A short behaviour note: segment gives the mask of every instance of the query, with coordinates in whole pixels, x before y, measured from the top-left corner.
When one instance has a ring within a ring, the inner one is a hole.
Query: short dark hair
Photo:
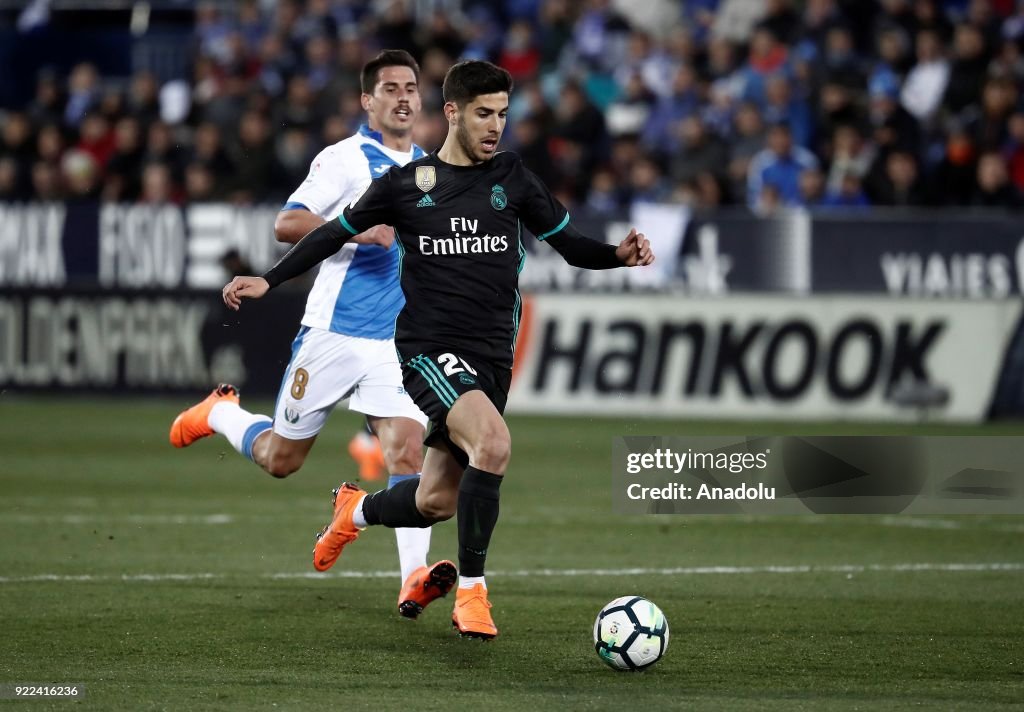
[[[363,66],[360,80],[362,93],[372,94],[379,79],[379,72],[386,67],[401,66],[409,67],[413,72],[418,85],[420,70],[419,65],[410,53],[404,50],[383,50]]]
[[[477,60],[468,60],[456,64],[450,68],[445,77],[443,85],[443,98],[445,102],[453,102],[462,107],[478,96],[502,92],[511,93],[514,81],[508,71],[489,62]]]

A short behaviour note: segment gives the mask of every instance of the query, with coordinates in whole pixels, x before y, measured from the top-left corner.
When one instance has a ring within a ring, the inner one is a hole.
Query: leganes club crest
[[[415,183],[418,188],[425,193],[435,187],[436,183],[436,174],[434,166],[418,166],[415,171]]]

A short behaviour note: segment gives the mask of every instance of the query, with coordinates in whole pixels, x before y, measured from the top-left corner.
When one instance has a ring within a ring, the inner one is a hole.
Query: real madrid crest
[[[497,184],[492,187],[492,193],[490,199],[490,203],[495,210],[504,210],[508,203],[508,199],[503,187]]]
[[[436,186],[436,174],[434,166],[417,166],[415,172],[415,184],[420,190],[426,193]]]

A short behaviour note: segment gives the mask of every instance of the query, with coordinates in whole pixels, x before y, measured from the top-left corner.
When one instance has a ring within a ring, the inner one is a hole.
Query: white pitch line
[[[0,515],[0,523],[55,523],[71,525],[82,524],[131,524],[148,525],[179,524],[218,525],[234,523],[236,519],[233,515],[225,514],[195,515],[180,514],[158,515],[127,515],[121,516],[111,515],[73,514],[52,515],[10,514]]]
[[[714,566],[658,568],[594,569],[550,569],[490,571],[487,576],[499,578],[559,577],[608,577],[650,575],[660,576],[790,574],[825,573],[851,574],[855,573],[974,572],[1024,572],[1024,562],[994,562],[990,563],[935,563],[816,565],[740,566]],[[145,582],[210,580],[244,576],[243,574],[191,573],[167,573],[169,574],[78,575],[43,574],[19,577],[0,577],[0,584],[47,582],[69,583],[82,582]],[[281,580],[311,580],[397,578],[399,571],[341,571],[334,573],[292,572],[261,574],[259,578]]]

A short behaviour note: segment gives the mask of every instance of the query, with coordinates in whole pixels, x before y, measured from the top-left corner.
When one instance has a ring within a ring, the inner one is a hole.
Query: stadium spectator
[[[827,184],[827,193],[849,195],[841,189],[851,175],[860,180],[868,173],[875,159],[876,149],[870,142],[866,141],[859,128],[852,124],[838,126],[833,135]]]
[[[288,81],[285,100],[276,104],[272,110],[273,116],[272,122],[274,126],[279,128],[294,127],[304,128],[313,126],[322,122],[321,109],[317,101],[318,91],[308,76],[302,75],[295,75]]]
[[[58,201],[64,197],[61,187],[59,170],[55,165],[42,161],[38,161],[32,165],[31,173],[32,199],[43,202]]]
[[[38,73],[35,86],[35,96],[26,109],[34,125],[55,124],[63,122],[65,100],[58,77],[54,71],[49,69],[44,69]]]
[[[150,124],[147,134],[146,144],[143,156],[143,163],[158,162],[167,165],[174,176],[179,176],[183,170],[186,156],[183,147],[175,138],[170,127],[161,121],[157,121]]]
[[[184,183],[184,194],[185,200],[191,203],[208,202],[223,199],[217,190],[217,181],[213,173],[206,164],[199,162],[193,162],[186,165]]]
[[[814,167],[802,171],[799,176],[799,184],[800,204],[809,208],[814,208],[820,206],[825,196],[825,176],[819,168]]]
[[[20,175],[19,166],[13,157],[6,155],[0,157],[0,200],[11,202],[20,202],[25,197],[27,192],[22,187],[23,181]]]
[[[699,116],[689,116],[677,124],[679,149],[670,154],[669,165],[669,174],[674,182],[687,182],[695,180],[701,173],[708,173],[712,175],[721,175],[726,168],[728,160],[728,148],[719,138],[708,132]]]
[[[619,182],[610,170],[603,168],[594,172],[587,195],[585,206],[591,212],[602,215],[614,215],[620,212],[623,208],[622,192],[619,186]]]
[[[124,111],[132,116],[141,123],[145,130],[151,122],[160,119],[159,84],[157,77],[151,72],[143,71],[134,74],[131,79],[128,97]]]
[[[588,171],[597,162],[605,148],[606,136],[605,117],[589,100],[580,84],[575,81],[569,81],[563,87],[560,102],[556,105],[552,130],[553,135],[563,143],[569,142],[577,144],[581,149],[583,170]]]
[[[5,160],[12,194],[28,196],[29,173],[34,151],[32,131],[28,116],[21,112],[10,112],[0,128],[0,159]]]
[[[500,65],[506,68],[517,83],[535,76],[540,64],[541,54],[535,42],[533,26],[526,20],[518,20],[509,27],[499,61]],[[456,57],[458,53],[452,53],[449,46],[449,54]]]
[[[727,145],[729,151],[727,172],[731,183],[733,194],[744,195],[750,160],[765,146],[765,127],[761,116],[756,106],[751,103],[745,103],[740,105],[735,113],[730,140]]]
[[[172,173],[168,165],[160,162],[150,162],[143,167],[141,181],[140,202],[155,205],[160,205],[175,202],[180,202],[181,197],[177,190],[172,177]]]
[[[818,167],[818,159],[808,150],[799,146],[794,146],[790,130],[787,124],[775,124],[769,130],[767,136],[767,146],[753,157],[749,166],[747,188],[747,204],[754,209],[768,209],[773,207],[776,200],[783,205],[792,206],[800,204],[799,177],[804,170]],[[767,195],[769,203],[763,203]],[[765,191],[766,186],[772,190]]]
[[[105,167],[114,150],[115,144],[115,138],[108,119],[98,112],[93,112],[84,117],[81,123],[77,148],[90,154],[101,169]]]
[[[244,114],[239,124],[238,142],[234,149],[235,179],[232,183],[232,200],[242,203],[251,203],[264,199],[269,192],[282,185],[282,172],[275,156],[273,143],[267,119],[257,112],[251,111]]]
[[[945,141],[944,155],[930,174],[929,203],[939,206],[962,205],[968,204],[974,191],[977,156],[976,147],[970,135],[959,122],[953,121],[948,128],[948,135]]]
[[[814,146],[814,127],[813,114],[807,100],[801,96],[794,96],[789,78],[781,72],[768,78],[765,85],[765,99],[762,111],[763,120],[768,124],[787,123],[794,141],[797,145],[810,149]]]
[[[914,117],[923,122],[929,122],[939,107],[949,79],[950,68],[949,63],[945,58],[940,39],[936,33],[929,29],[924,29],[916,36],[916,53],[917,61],[908,73],[901,92],[901,100],[903,105]]]
[[[569,0],[543,0],[538,17],[539,27],[539,33],[538,42],[540,54],[540,71],[546,73],[551,72],[558,63],[566,46],[571,40],[573,32],[573,20]]]
[[[718,177],[709,172],[705,171],[698,174],[691,180],[676,184],[670,196],[670,202],[679,203],[700,210],[714,209],[730,203],[731,198],[723,181]]]
[[[822,55],[821,69],[829,80],[838,83],[855,90],[861,90],[866,82],[867,69],[863,60],[855,51],[853,37],[849,30],[840,24],[832,27],[827,31],[824,51]]]
[[[539,176],[546,184],[555,182],[555,176],[551,163],[545,135],[541,121],[535,116],[531,114],[515,122],[512,126],[512,142],[518,155],[522,158],[524,165]],[[439,146],[435,138],[431,145]]]
[[[979,91],[984,82],[989,62],[986,50],[984,37],[980,29],[972,25],[963,24],[956,27],[953,52],[954,56],[950,70],[950,74],[943,101],[944,108],[955,115],[977,102],[980,95]]]
[[[925,188],[913,153],[896,148],[885,157],[878,174],[873,173],[869,186],[869,193],[873,203],[880,206],[903,207],[918,207],[926,204]]]
[[[742,82],[742,99],[757,103],[760,107],[765,104],[766,85],[770,77],[778,73],[789,71],[787,47],[778,41],[772,31],[765,27],[757,27],[751,39],[748,59],[741,70]]]
[[[869,106],[868,119],[873,133],[871,138],[882,153],[895,149],[904,149],[916,154],[921,149],[921,133],[919,124],[899,102],[899,84],[893,77],[875,75],[869,86]]]
[[[1000,154],[993,152],[981,154],[977,164],[977,185],[971,198],[970,204],[977,207],[1019,209],[1024,206],[1021,194],[1009,179],[1005,162]]]
[[[315,154],[314,147],[308,132],[304,128],[297,126],[292,126],[279,133],[275,145],[275,160],[283,172],[282,176],[278,180],[289,185],[298,185],[303,181],[307,174],[312,160]]]
[[[991,76],[997,76],[1008,77],[1019,85],[1024,81],[1024,58],[1020,47],[1016,41],[1010,40],[1005,40],[998,45],[999,49],[989,65],[987,73]]]
[[[36,136],[35,145],[35,156],[40,160],[48,163],[53,166],[58,166],[66,146],[66,138],[58,123],[50,123],[40,127]]]
[[[86,61],[75,66],[70,75],[68,83],[68,96],[64,109],[63,118],[66,125],[71,126],[78,126],[86,115],[98,104],[100,96],[99,75],[94,65]]]
[[[963,118],[977,146],[984,150],[996,150],[1002,147],[1007,139],[1007,126],[1009,118],[1016,107],[1018,96],[1017,88],[1010,78],[994,77],[986,81],[981,91],[981,104],[969,112],[964,112]]]
[[[605,111],[605,121],[608,133],[613,135],[629,134],[633,135],[640,134],[648,122],[656,98],[647,88],[639,72],[634,72],[624,87],[618,98],[609,104]]]
[[[681,120],[697,112],[700,106],[701,100],[697,73],[691,65],[683,64],[678,67],[673,76],[669,93],[659,98],[656,104],[649,113],[643,129],[643,142],[649,148],[669,151],[675,151],[679,144],[679,139],[672,127]]]
[[[235,164],[223,146],[221,132],[218,126],[211,122],[203,122],[196,128],[193,138],[193,149],[191,155],[191,162],[203,164],[218,183],[224,181],[235,173]]]
[[[139,119],[134,116],[126,116],[118,121],[114,130],[114,149],[107,163],[105,182],[102,195],[104,200],[113,202],[134,201],[140,193],[140,182],[139,177],[143,151],[141,137],[142,131]]]

